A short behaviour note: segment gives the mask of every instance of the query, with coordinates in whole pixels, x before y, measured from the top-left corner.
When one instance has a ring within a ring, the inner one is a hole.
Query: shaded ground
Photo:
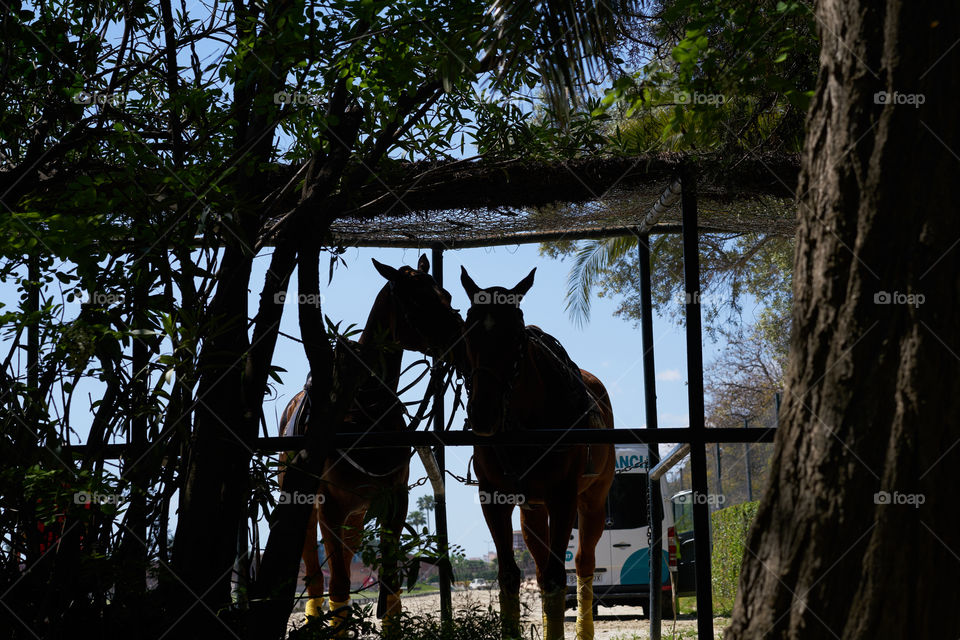
[[[618,606],[600,608],[599,615],[595,620],[595,640],[649,640],[649,620],[642,618],[640,607]],[[536,591],[521,591],[522,619],[525,630],[524,636],[529,638],[531,625],[536,626],[532,637],[541,638],[542,618],[539,595]],[[496,587],[492,590],[458,591],[453,593],[453,609],[466,609],[478,606],[485,608],[491,605],[496,611],[499,607]],[[674,638],[697,638],[695,615],[682,614],[675,623],[672,619],[662,623],[662,636],[664,640]],[[412,614],[438,616],[440,604],[438,592],[427,595],[403,597],[403,607]],[[570,608],[565,618],[565,637],[571,639],[575,637],[575,612]],[[723,629],[729,623],[729,619],[717,617],[714,621],[715,638],[721,638]],[[303,619],[302,611],[293,613],[290,624],[299,626]]]

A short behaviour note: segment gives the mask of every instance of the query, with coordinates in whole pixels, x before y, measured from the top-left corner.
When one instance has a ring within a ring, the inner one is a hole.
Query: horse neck
[[[403,351],[399,344],[396,328],[396,318],[386,285],[378,294],[370,311],[365,325],[358,342],[361,346],[372,344],[377,340],[385,337],[388,343],[393,343],[394,349],[384,349],[382,353],[377,355],[374,362],[367,364],[376,365],[382,361],[384,366],[383,379],[392,390],[396,391],[398,387],[401,368]],[[370,383],[371,387],[386,390],[380,381],[375,380]]]

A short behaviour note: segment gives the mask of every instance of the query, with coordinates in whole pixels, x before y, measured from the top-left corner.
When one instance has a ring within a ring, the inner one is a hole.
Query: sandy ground
[[[649,640],[649,620],[641,618],[641,607],[618,606],[599,608],[599,615],[595,620],[595,640]],[[478,604],[482,607],[492,606],[498,608],[497,589],[490,590],[458,591],[453,593],[454,610],[470,607]],[[541,637],[541,612],[539,594],[534,591],[521,591],[523,624],[528,631],[531,625],[537,626],[533,637]],[[674,629],[674,620],[663,621],[661,637],[665,640],[675,638],[696,638],[696,618],[690,615],[683,615],[677,621]],[[440,605],[438,593],[422,596],[403,596],[404,609],[418,615],[438,615]],[[575,611],[568,608],[565,620],[565,639],[575,639]],[[728,618],[714,618],[715,639],[721,638],[723,628],[729,623]],[[291,624],[299,625],[303,619],[303,613],[295,613],[291,618]]]

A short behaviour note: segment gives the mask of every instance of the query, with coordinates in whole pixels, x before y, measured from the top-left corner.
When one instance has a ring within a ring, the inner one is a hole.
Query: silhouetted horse
[[[581,640],[593,639],[592,603],[596,545],[605,525],[605,501],[615,473],[614,445],[557,445],[543,447],[477,446],[474,457],[483,514],[496,545],[499,568],[500,604],[505,636],[516,637],[519,633],[519,592],[521,573],[512,555],[512,508],[520,504],[523,537],[536,565],[543,606],[545,640],[562,639],[565,592],[565,555],[575,519],[579,517],[579,547],[576,554],[578,608],[576,633]],[[517,430],[613,428],[613,415],[607,391],[595,376],[578,368],[557,341],[535,326],[525,326],[519,303],[533,284],[535,269],[511,290],[501,287],[479,288],[463,268],[461,281],[471,301],[465,328],[466,351],[470,367],[468,418],[473,431],[480,436]]]
[[[319,522],[330,575],[330,610],[342,612],[331,620],[338,626],[349,612],[350,564],[359,544],[368,510],[378,519],[382,549],[381,594],[378,616],[393,616],[400,611],[400,576],[396,566],[399,537],[407,512],[410,449],[397,448],[336,450],[326,461],[316,507],[311,514],[303,549],[308,598],[306,616],[319,616],[323,600],[324,586],[316,539],[316,527]],[[416,270],[406,266],[395,269],[373,260],[376,269],[388,281],[376,298],[358,342],[363,364],[373,375],[359,387],[354,406],[339,432],[389,432],[404,430],[403,408],[396,396],[400,375],[403,349],[414,350],[438,357],[462,335],[462,322],[459,313],[450,307],[450,294],[438,286],[429,273],[429,262],[423,254]],[[309,419],[304,419],[306,391],[302,391],[293,398],[284,411],[280,423],[280,435],[302,434]],[[282,491],[283,475],[281,470],[280,483]]]

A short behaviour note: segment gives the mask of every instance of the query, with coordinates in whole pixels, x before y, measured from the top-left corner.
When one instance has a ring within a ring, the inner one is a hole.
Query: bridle
[[[434,349],[434,340],[432,339],[420,329],[419,325],[412,320],[408,304],[405,297],[398,292],[396,282],[390,279],[387,283],[387,288],[393,304],[401,320],[408,330],[412,331],[428,350],[434,352],[427,354],[438,358],[439,349]],[[455,316],[456,320],[460,320],[459,314],[456,310],[449,306],[444,306],[443,309],[448,315]]]
[[[470,382],[467,386],[468,394],[472,394],[473,380],[477,373],[483,371],[493,375],[501,381],[500,408],[500,424],[505,427],[509,403],[513,395],[523,362],[526,356],[529,339],[523,320],[522,311],[519,316],[520,338],[517,343],[515,354],[509,375],[504,375],[498,370],[488,366],[478,365],[471,365],[470,374],[464,378]],[[470,318],[470,314],[468,310],[468,325]]]

